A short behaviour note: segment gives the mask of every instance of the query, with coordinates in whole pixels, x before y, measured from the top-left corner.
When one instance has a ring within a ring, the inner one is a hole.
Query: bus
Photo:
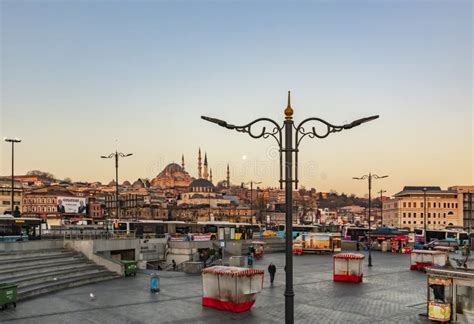
[[[40,240],[41,238],[41,228],[42,220],[37,218],[16,218],[10,215],[0,215],[0,242],[15,242],[19,241]]]
[[[292,236],[292,240],[299,236],[303,234],[315,232],[317,231],[317,227],[313,225],[301,225],[293,224]],[[277,237],[281,238],[285,238],[285,232],[286,225],[284,224],[279,224],[278,226]]]
[[[125,220],[115,220],[113,223],[113,231],[123,232],[129,235],[134,235],[139,238],[157,238],[172,237],[173,240],[199,240],[222,240],[245,239],[252,239],[252,231],[257,231],[258,227],[248,223],[236,223],[215,221],[197,222],[172,221],[150,220],[139,220],[135,221]]]
[[[317,232],[322,233],[341,233],[342,229],[342,226],[337,224],[332,224],[326,225],[318,224],[320,225],[316,225],[317,229]]]
[[[369,231],[369,229],[367,228],[358,227],[344,226],[342,230],[342,236],[344,240],[359,241],[363,238],[367,236],[366,235]]]
[[[460,245],[464,245],[467,242],[469,242],[469,237],[468,233],[464,231],[448,230],[429,230],[429,228],[426,232],[426,244],[434,240],[444,240],[456,242]],[[425,243],[424,233],[424,229],[415,229],[415,242],[420,243]]]

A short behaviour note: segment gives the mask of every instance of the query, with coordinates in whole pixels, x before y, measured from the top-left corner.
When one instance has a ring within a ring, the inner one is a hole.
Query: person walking
[[[174,271],[176,271],[177,265],[175,260],[173,258],[172,263],[173,272]]]
[[[273,284],[276,272],[276,267],[273,263],[270,263],[269,267],[268,265],[268,271],[270,275],[270,283],[273,287]]]
[[[248,267],[251,268],[253,267],[253,258],[251,253],[248,253],[247,260]]]

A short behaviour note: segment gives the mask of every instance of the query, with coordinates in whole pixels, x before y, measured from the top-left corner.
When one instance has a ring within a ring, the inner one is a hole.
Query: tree
[[[38,170],[27,171],[27,175],[34,176],[38,176],[38,177],[52,181],[54,181],[55,180],[55,176],[52,174],[48,172],[45,172]]]

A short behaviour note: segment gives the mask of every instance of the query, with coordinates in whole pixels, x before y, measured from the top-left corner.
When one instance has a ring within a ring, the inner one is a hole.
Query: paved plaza
[[[71,289],[18,303],[16,310],[9,309],[0,313],[0,322],[5,323],[185,323],[284,323],[284,253],[267,254],[255,267],[266,268],[271,261],[277,265],[276,283],[270,288],[268,273],[266,271],[264,288],[251,311],[246,313],[235,314],[201,306],[202,289],[201,284],[201,276],[174,272],[161,272],[161,293],[152,295],[149,291],[149,272],[141,272],[135,277],[119,279]],[[332,282],[332,259],[330,255],[303,255],[294,257],[295,320],[299,323],[419,323],[418,314],[425,311],[424,303],[426,299],[426,278],[424,273],[409,271],[409,255],[373,252],[373,267],[369,269],[365,260],[363,284],[337,283]],[[95,299],[90,298],[90,293],[95,295]]]

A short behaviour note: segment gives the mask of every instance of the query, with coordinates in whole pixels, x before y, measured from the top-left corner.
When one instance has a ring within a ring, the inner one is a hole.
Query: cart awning
[[[362,254],[354,253],[341,253],[334,255],[333,258],[338,259],[363,259],[366,257]]]
[[[202,270],[202,273],[221,275],[231,276],[244,277],[249,277],[251,276],[264,274],[264,270],[262,269],[252,269],[239,267],[219,266],[214,266],[212,267],[206,268]]]

